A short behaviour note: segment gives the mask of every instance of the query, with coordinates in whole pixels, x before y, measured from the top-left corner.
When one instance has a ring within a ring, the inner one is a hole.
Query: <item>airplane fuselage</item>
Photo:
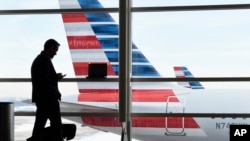
[[[250,90],[184,90],[179,89],[173,91],[175,95],[167,96],[166,101],[156,102],[148,101],[150,102],[133,102],[132,107],[132,112],[136,113],[140,112],[141,113],[211,113],[211,116],[207,117],[136,117],[132,117],[132,134],[134,138],[148,141],[155,140],[159,141],[163,140],[180,141],[192,141],[196,140],[203,141],[210,141],[212,140],[229,141],[229,129],[230,125],[246,125],[250,124],[250,119],[240,117],[234,118],[214,117],[213,114],[218,113],[218,114],[227,113],[250,113],[249,104],[250,94]],[[121,133],[121,126],[118,117],[83,117],[82,120],[87,125],[101,130],[108,131],[119,134]],[[104,107],[117,109],[118,102],[98,102],[99,106]],[[83,102],[81,103],[94,105],[97,103],[89,102]],[[158,94],[161,98],[164,95]],[[157,97],[157,93],[153,94]]]

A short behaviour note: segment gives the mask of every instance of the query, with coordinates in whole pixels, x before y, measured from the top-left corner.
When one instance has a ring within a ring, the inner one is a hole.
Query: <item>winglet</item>
[[[178,78],[194,78],[193,74],[186,68],[188,67],[182,66],[174,66],[174,71],[177,79]],[[204,89],[204,88],[201,84],[200,82],[196,81],[192,81],[190,82],[178,82],[178,85],[185,86],[183,87],[194,89]]]

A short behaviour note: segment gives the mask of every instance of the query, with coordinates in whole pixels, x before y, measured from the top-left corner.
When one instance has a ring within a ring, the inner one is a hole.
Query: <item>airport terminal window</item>
[[[132,73],[132,77],[147,77],[151,78],[170,77],[175,77],[175,70],[182,71],[189,76],[192,76],[190,72],[197,77],[244,77],[249,76],[250,69],[247,64],[250,59],[248,52],[249,30],[248,26],[250,23],[249,10],[228,10],[226,11],[211,11],[153,12],[133,12],[132,21]],[[68,22],[73,19],[62,19],[61,13],[39,14],[32,14],[32,13],[21,15],[15,13],[5,14],[0,16],[1,24],[2,22],[0,43],[2,50],[0,54],[1,73],[0,78],[9,78],[30,77],[30,65],[35,56],[40,52],[44,41],[52,36],[58,39],[61,45],[58,55],[53,60],[58,72],[66,72],[68,78],[81,78],[87,76],[87,71],[82,71],[83,68],[87,68],[88,63],[85,61],[93,57],[96,63],[105,58],[108,63],[108,76],[118,76],[119,72],[118,46],[119,44],[117,20],[118,14],[113,12],[111,18],[105,13],[98,14],[94,13],[87,13],[87,17],[92,22],[92,26],[87,26],[84,24],[74,24],[72,28]],[[188,94],[179,89],[175,90],[170,89],[173,85],[169,83],[148,82],[132,82],[132,90],[133,112],[159,112],[163,113],[184,110],[183,103],[187,100],[178,97],[180,103],[178,109],[175,109],[166,103],[176,104],[176,99],[175,94]],[[105,103],[106,108],[118,108],[118,92],[119,86],[117,82],[83,82],[76,85],[60,84],[63,92],[72,94],[79,93],[77,101],[85,102],[101,102]],[[148,127],[162,127],[164,136],[170,133],[177,133],[183,135],[182,128],[197,128],[198,126],[193,118],[178,119],[178,121],[182,121],[190,124],[177,124],[171,118],[161,117],[133,117],[133,126],[142,127],[146,129]],[[102,123],[97,117],[91,117],[85,121],[98,126],[111,125],[116,127],[120,125],[117,118],[104,117],[114,122]],[[19,87],[22,96],[30,96],[30,85],[27,83],[22,83]],[[16,95],[12,82],[0,86],[9,89],[3,89],[6,93]],[[86,37],[80,38],[71,36],[84,33],[78,29],[87,29],[89,34],[94,34],[98,35],[94,37]],[[183,84],[184,87],[195,88],[204,88],[198,83],[192,82]],[[105,32],[102,27],[96,20],[101,17],[101,22],[107,21],[103,27],[105,27]],[[79,46],[80,46],[88,51],[79,56]],[[214,124],[218,130],[225,127],[219,123]],[[58,3],[56,2],[53,7],[44,7],[44,9],[51,8],[57,9]],[[147,111],[143,111],[142,104],[147,104]],[[195,5],[200,3],[184,3],[180,5]],[[181,84],[174,82],[174,86],[178,89]],[[231,88],[236,84],[231,84],[227,83],[227,88]],[[19,9],[10,7],[0,8],[1,10],[8,9]],[[204,5],[209,4],[222,4],[217,1],[216,3],[203,3]],[[244,82],[244,86],[248,87],[250,82]],[[30,7],[25,6],[20,9],[29,9]],[[137,1],[135,0],[133,7],[137,6]],[[178,129],[172,130],[174,126],[178,126]],[[86,44],[79,40],[88,41]],[[215,102],[220,103],[219,97]],[[98,91],[94,84],[98,84]],[[243,89],[240,94],[245,94]],[[239,2],[235,0],[232,4]],[[227,97],[227,92],[223,98]],[[101,46],[103,50],[99,50]],[[220,85],[216,87],[220,89]]]

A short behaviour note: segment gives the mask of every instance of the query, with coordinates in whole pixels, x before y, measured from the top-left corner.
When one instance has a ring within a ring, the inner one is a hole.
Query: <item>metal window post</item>
[[[0,102],[0,141],[14,141],[14,107],[13,103],[9,102]]]
[[[121,140],[124,141],[131,141],[131,114],[130,116],[131,110],[131,48],[132,44],[131,39],[131,0],[120,0],[119,3],[119,119],[122,124],[122,135]]]

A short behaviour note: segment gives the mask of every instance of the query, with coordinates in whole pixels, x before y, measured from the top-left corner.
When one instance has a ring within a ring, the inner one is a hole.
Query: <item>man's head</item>
[[[56,40],[52,39],[49,39],[45,42],[44,46],[44,50],[52,59],[56,54],[60,45]]]

